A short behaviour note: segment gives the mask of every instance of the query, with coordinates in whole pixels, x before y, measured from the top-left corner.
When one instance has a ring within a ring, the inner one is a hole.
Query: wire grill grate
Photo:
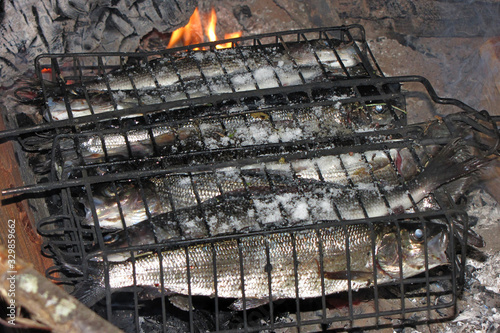
[[[469,223],[467,214],[455,204],[457,191],[444,185],[423,200],[412,198],[411,183],[440,148],[466,132],[482,138],[472,148],[489,154],[498,150],[498,120],[455,100],[439,98],[426,78],[413,76],[385,78],[364,39],[364,31],[359,25],[278,33],[236,39],[230,50],[215,50],[216,43],[204,43],[204,56],[197,56],[193,46],[158,53],[43,55],[35,63],[36,72],[42,79],[41,93],[46,123],[0,132],[0,138],[18,137],[26,150],[40,155],[49,151],[43,180],[3,191],[4,195],[26,194],[51,197],[46,199],[52,214],[37,221],[38,232],[45,238],[43,252],[56,259],[56,265],[46,275],[63,284],[81,283],[94,274],[95,266],[104,267],[105,290],[102,299],[92,309],[127,331],[199,331],[232,332],[283,331],[290,327],[306,331],[393,327],[452,318],[463,280]],[[368,254],[379,250],[380,230],[392,227],[396,275],[388,282],[379,270],[380,257],[365,257],[368,270],[360,275],[358,250],[353,227],[365,230]],[[423,274],[406,277],[400,272],[408,270],[402,230],[418,228],[425,232],[422,244]],[[179,255],[185,283],[185,311],[178,310],[166,298],[165,286],[171,277],[166,272],[171,255]],[[331,271],[332,256],[326,234],[333,231],[346,235],[342,254],[334,257],[344,263],[343,278]],[[244,286],[239,296],[225,294],[223,247],[231,243],[233,279]],[[429,246],[430,229],[445,234],[448,264],[431,269],[435,244]],[[286,248],[289,267],[287,288],[275,286],[277,268],[275,238]],[[150,252],[160,268],[154,290],[141,288],[141,265]],[[127,259],[132,278],[127,289],[111,290],[117,278],[112,274],[116,258]],[[143,82],[132,74],[127,76],[127,105],[113,87],[115,76],[131,66],[147,76]],[[431,114],[453,114],[421,124],[408,124],[416,105],[429,104]],[[168,94],[155,70],[166,60],[176,74],[176,90]],[[235,57],[248,77],[249,86],[238,85],[224,61],[228,54]],[[253,303],[251,283],[256,277],[265,280],[263,298],[268,304],[250,310],[245,306]],[[303,275],[306,269],[316,273],[316,297],[304,297]],[[310,71],[293,52],[298,47],[306,47],[319,75],[311,78]],[[292,64],[294,79],[289,82],[273,58],[282,52]],[[322,59],[317,42],[325,44],[339,65],[332,70]],[[409,206],[401,211],[391,203],[391,189],[399,188]],[[223,75],[213,76],[202,61],[209,54]],[[346,47],[350,47],[359,61],[351,67],[341,58]],[[270,84],[260,79],[256,61],[269,70]],[[385,213],[373,213],[370,200],[376,195]],[[199,271],[199,248],[206,249],[205,272]],[[243,311],[229,311],[228,306],[241,295]],[[331,280],[345,280],[344,290],[330,291]],[[89,83],[98,76],[104,88],[97,95]],[[200,282],[209,279],[212,289],[200,297]],[[139,87],[149,80],[155,93]],[[87,113],[79,114],[76,102],[83,103]],[[191,72],[179,67],[188,58]],[[286,297],[273,297],[284,289],[290,290]],[[311,243],[313,254],[304,252],[305,243]],[[110,108],[98,111],[104,98]],[[251,270],[253,263],[259,262],[258,274]],[[57,101],[62,108],[60,114],[53,106]],[[260,244],[257,250],[250,247],[252,241]],[[413,98],[425,102],[412,104]]]

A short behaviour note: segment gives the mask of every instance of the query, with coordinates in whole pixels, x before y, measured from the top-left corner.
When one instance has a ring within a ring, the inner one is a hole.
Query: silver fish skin
[[[202,244],[161,252],[161,256],[154,254],[135,258],[135,267],[131,261],[109,264],[109,290],[114,291],[134,285],[157,288],[163,283],[166,295],[189,295],[212,296],[216,295],[214,275],[217,279],[217,297],[238,299],[231,307],[235,310],[243,310],[243,295],[246,300],[246,308],[256,307],[272,300],[297,297],[304,298],[320,297],[322,293],[321,281],[324,277],[325,295],[345,291],[349,288],[349,274],[352,279],[350,287],[354,290],[371,286],[376,277],[377,283],[381,284],[412,276],[449,262],[445,253],[448,246],[448,238],[445,230],[418,223],[409,226],[380,224],[373,225],[374,239],[370,236],[372,229],[367,225],[350,225],[289,233],[281,232],[267,235],[242,237],[238,240],[219,241],[212,244]],[[104,265],[98,263],[88,281],[77,284],[74,295],[89,307],[103,297],[106,289],[104,282]],[[350,267],[347,266],[346,237],[349,241]],[[272,267],[269,280],[267,267]],[[425,253],[424,238],[427,242],[427,253]],[[163,267],[162,282],[159,267]],[[244,280],[244,289],[241,283],[241,275]],[[320,251],[323,256],[320,267]],[[425,263],[426,255],[428,259],[427,268]],[[214,259],[217,267],[214,273]],[[188,282],[188,269],[191,278]],[[401,253],[397,250],[401,244]],[[403,268],[400,272],[400,262]]]
[[[211,51],[201,51],[186,55],[175,57],[173,62],[166,60],[154,60],[151,64],[132,67],[108,75],[108,81],[101,79],[82,83],[91,99],[87,101],[80,85],[68,86],[67,90],[76,92],[70,96],[68,111],[65,101],[57,96],[51,96],[47,102],[49,114],[45,114],[46,120],[67,120],[70,112],[73,118],[89,115],[93,113],[100,113],[113,111],[125,109],[140,105],[148,105],[236,92],[296,85],[325,79],[324,74],[335,76],[346,76],[331,48],[322,43],[314,43],[310,46],[301,44],[290,47],[288,51],[276,50],[273,46],[265,55],[264,51],[245,50],[240,54],[238,50],[231,49]],[[352,45],[339,48],[338,54],[352,75],[368,75],[364,69],[358,69],[359,73],[350,69],[361,61]],[[130,94],[134,87],[133,80],[139,96],[139,100],[136,93]],[[316,55],[322,63],[322,68],[318,62]]]
[[[107,159],[113,161],[121,159],[142,158],[153,155],[155,146],[159,148],[163,147],[175,141],[176,134],[172,127],[166,126],[158,126],[150,129],[134,130],[127,131],[124,133],[94,134],[90,134],[78,137],[79,143],[78,150],[82,157],[85,164],[104,162]],[[62,165],[67,168],[81,164],[75,148],[75,139],[71,138],[62,138],[58,144],[57,149],[61,149],[61,160],[58,164]]]
[[[204,118],[182,121],[175,124],[168,124],[153,126],[149,129],[122,131],[115,131],[109,130],[103,133],[91,133],[84,135],[80,134],[76,137],[65,138],[56,148],[62,151],[62,160],[57,164],[69,167],[81,164],[75,149],[76,143],[72,144],[78,138],[78,147],[85,164],[106,162],[105,156],[111,161],[135,158],[141,158],[167,154],[171,152],[200,151],[285,142],[345,135],[361,129],[364,131],[373,129],[372,116],[375,112],[337,103],[329,106],[320,106],[292,111],[278,110],[246,112],[241,115],[227,116],[220,119]],[[384,111],[376,113],[379,119],[383,119],[384,127],[390,127],[392,116],[387,106]],[[378,122],[377,128],[383,126]]]
[[[173,208],[168,203],[173,202],[175,210],[189,207],[194,207],[220,195],[228,196],[246,191],[250,186],[249,194],[258,193],[263,189],[267,192],[281,190],[281,198],[272,193],[254,201],[257,209],[262,216],[266,216],[270,223],[280,220],[280,206],[286,206],[287,202],[302,203],[306,212],[295,212],[291,209],[289,216],[305,216],[312,219],[349,220],[383,216],[402,213],[426,197],[434,190],[444,184],[474,172],[490,161],[487,159],[474,157],[459,163],[454,159],[464,149],[464,141],[454,140],[444,147],[428,164],[422,172],[402,186],[390,186],[380,189],[373,185],[373,178],[365,171],[361,182],[356,184],[355,188],[349,187],[343,188],[334,183],[314,180],[294,181],[293,178],[279,177],[280,181],[273,187],[266,179],[264,174],[250,175],[248,179],[242,178],[238,173],[232,178],[225,178],[221,174],[217,175],[220,179],[202,176],[194,180],[188,177],[173,178],[169,176],[157,180],[156,187],[153,187],[153,198],[162,202],[162,212],[168,212]],[[128,192],[118,200],[128,202],[121,204],[124,215],[125,224],[129,226],[136,223],[141,219],[136,216],[144,217],[145,208],[142,199],[135,202],[129,198]],[[121,229],[123,224],[120,212],[116,207],[117,203],[115,198],[109,207],[104,206],[98,214],[99,221],[112,221],[98,224]],[[311,205],[309,198],[302,195],[304,191],[313,194],[324,202],[323,209],[329,212],[325,217],[314,216],[310,217],[307,208]],[[94,197],[96,207],[104,203],[99,196]],[[92,216],[88,215],[83,224],[93,224]],[[202,190],[197,195],[196,185]],[[224,193],[220,192],[218,184],[223,188]],[[151,215],[159,215],[159,211]],[[133,186],[129,191],[134,192]]]
[[[104,95],[94,95],[96,96],[91,96],[89,100],[81,97],[77,97],[69,96],[69,110],[64,99],[60,97],[49,97],[47,100],[47,109],[42,116],[48,121],[57,121],[70,119],[70,115],[74,118],[115,111],[116,110],[121,110],[137,106],[137,103],[125,98],[116,100],[116,107],[114,106],[111,97]],[[129,117],[135,117],[141,115],[129,115]]]
[[[316,41],[308,45],[304,43],[291,44],[286,51],[283,47],[270,46],[258,49],[250,48],[211,50],[202,50],[189,53],[183,52],[174,55],[170,58],[156,59],[138,66],[133,66],[108,74],[108,82],[101,78],[88,82],[84,82],[87,91],[107,91],[109,83],[109,89],[118,91],[135,89],[154,89],[171,86],[177,84],[181,81],[186,82],[203,80],[202,74],[208,80],[226,75],[232,78],[239,74],[250,74],[257,78],[266,75],[260,72],[270,71],[274,77],[274,72],[285,82],[291,79],[285,76],[287,71],[293,67],[308,67],[315,66],[320,70],[316,55],[327,71],[340,70],[341,66],[331,47],[325,42]],[[349,68],[358,64],[360,60],[352,44],[338,47],[338,54],[345,67]],[[337,74],[343,74],[341,70]]]

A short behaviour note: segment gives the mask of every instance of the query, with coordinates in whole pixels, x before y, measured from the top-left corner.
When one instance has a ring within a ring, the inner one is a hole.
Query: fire
[[[199,13],[198,8],[196,8],[189,21],[187,25],[178,29],[173,32],[169,43],[167,48],[171,48],[176,46],[176,44],[182,40],[182,45],[188,45],[195,44],[203,42],[202,26]]]
[[[214,8],[211,9],[211,10],[209,23],[206,29],[205,33],[211,43],[217,40],[216,32],[216,28],[217,18],[216,13]]]
[[[214,8],[212,8],[207,20],[206,28],[203,30],[204,24],[201,22],[200,15],[198,8],[196,8],[187,25],[176,30],[172,33],[170,41],[167,48],[175,47],[181,45],[185,46],[204,42],[205,40],[203,35],[203,31],[209,42],[214,42],[218,40],[216,33],[217,16]],[[224,39],[229,39],[241,37],[242,31],[225,34]],[[232,46],[232,42],[225,43],[216,45],[216,49],[229,48]]]

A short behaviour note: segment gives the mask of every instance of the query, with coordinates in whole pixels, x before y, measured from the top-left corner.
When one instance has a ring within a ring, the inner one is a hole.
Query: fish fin
[[[485,165],[489,163],[492,160],[484,157],[473,157],[461,162],[457,162],[455,158],[457,156],[461,153],[465,147],[465,141],[459,138],[452,141],[445,146],[428,164],[422,172],[416,179],[418,184],[428,184],[425,190],[429,192],[444,184],[452,181],[474,172],[478,170]]]
[[[467,228],[467,233],[466,231],[467,243],[468,245],[473,246],[477,248],[481,248],[485,247],[486,244],[482,236],[478,234],[470,228]],[[456,231],[455,235],[461,240],[459,241],[463,241],[464,229],[464,224],[459,221],[455,223]]]
[[[188,311],[190,310],[189,301],[189,297],[186,295],[173,295],[169,297],[168,298],[169,302],[176,307],[184,311]],[[194,310],[194,308],[191,303],[191,310]]]
[[[373,276],[373,272],[355,271],[350,271],[351,278],[352,280],[371,281],[371,280]],[[324,274],[325,278],[335,280],[348,280],[348,271],[337,271],[335,272],[325,272]]]
[[[245,308],[244,307],[243,300],[242,298],[238,299],[232,303],[229,307],[231,310],[236,311],[243,311],[244,309],[251,309],[256,308],[260,306],[265,305],[269,303],[269,299],[270,298],[267,297],[263,298],[245,298]],[[275,300],[274,297],[273,300]]]
[[[484,184],[483,186],[486,191],[500,204],[500,157],[496,157],[493,162],[494,163],[489,164],[487,168],[483,168],[481,171],[481,180]]]
[[[88,307],[92,306],[102,299],[106,293],[106,289],[97,281],[92,280],[89,280],[78,283],[75,288],[72,294],[75,298],[79,300],[80,302]]]
[[[75,288],[75,289],[71,295],[80,301],[80,302],[88,307],[90,307],[94,305],[105,296],[105,289],[98,281],[89,280],[78,283]]]
[[[479,179],[477,174],[472,174],[459,179],[457,179],[449,183],[444,185],[443,187],[450,196],[455,203],[459,202],[460,198],[464,196],[465,193],[477,183]]]
[[[88,279],[78,283],[75,287],[74,291],[72,292],[72,296],[76,298],[83,304],[89,307],[93,306],[95,304],[105,296],[106,290],[101,279],[103,274],[104,266],[101,264],[97,264],[93,265],[89,265],[89,274]]]

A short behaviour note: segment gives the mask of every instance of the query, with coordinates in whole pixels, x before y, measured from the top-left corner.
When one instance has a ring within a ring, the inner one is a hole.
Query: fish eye
[[[111,186],[106,186],[102,192],[102,194],[106,197],[111,198],[115,198],[115,197],[120,195],[123,191],[124,190],[123,185],[119,184],[118,183],[115,187]]]
[[[103,239],[105,244],[111,244],[117,241],[119,237],[117,233],[109,233],[105,235],[104,234]]]
[[[424,231],[422,229],[418,228],[416,229],[415,229],[411,236],[411,238],[415,241],[420,243],[424,241]]]

